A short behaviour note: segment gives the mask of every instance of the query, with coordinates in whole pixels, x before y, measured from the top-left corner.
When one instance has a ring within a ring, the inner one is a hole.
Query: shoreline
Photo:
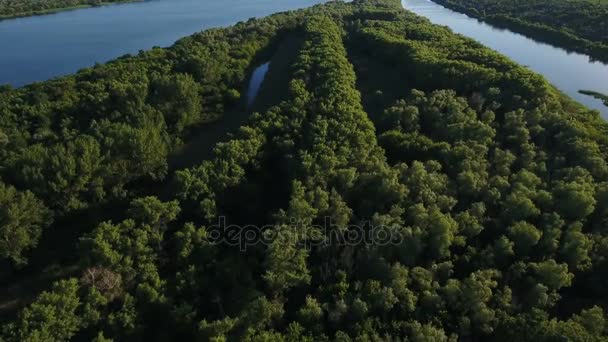
[[[496,27],[506,29],[544,43],[550,44],[568,51],[584,54],[590,57],[591,61],[598,61],[604,63],[608,63],[608,45],[586,39],[567,32],[561,31],[541,23],[532,23],[516,18],[500,14],[496,15],[482,15],[474,9],[464,7],[453,3],[448,0],[430,0],[436,3],[451,10],[458,12]]]
[[[129,3],[143,2],[146,0],[118,0],[120,1],[108,2],[103,2],[98,4],[92,5],[86,4],[78,5],[67,7],[54,8],[42,10],[38,10],[29,12],[23,12],[15,14],[9,15],[0,15],[0,21],[14,19],[25,18],[29,17],[49,15],[64,12],[82,9],[114,5]]]

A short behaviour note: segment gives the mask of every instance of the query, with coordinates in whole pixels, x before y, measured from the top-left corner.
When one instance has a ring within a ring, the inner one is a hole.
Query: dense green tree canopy
[[[52,218],[51,212],[29,191],[24,192],[20,192],[13,187],[0,182],[0,257],[10,259],[17,264],[26,263],[26,252],[37,245],[44,228],[50,225]]]

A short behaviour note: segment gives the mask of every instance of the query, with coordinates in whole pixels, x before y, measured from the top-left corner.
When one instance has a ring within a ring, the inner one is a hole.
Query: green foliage
[[[526,255],[531,252],[532,248],[537,244],[540,239],[542,234],[532,225],[526,222],[518,222],[508,228],[509,235],[515,244],[515,246],[517,253],[522,255]]]
[[[95,202],[102,200],[103,190],[95,187],[100,183],[95,174],[99,169],[99,163],[101,158],[99,144],[91,136],[82,136],[64,146],[58,144],[49,149],[40,144],[30,146],[12,163],[11,168],[16,170],[17,183],[30,184],[29,188],[39,196],[48,199],[53,206],[65,210],[79,209],[86,206],[87,201]]]
[[[79,286],[76,279],[71,279],[58,282],[54,284],[52,290],[48,292],[44,292],[27,308],[20,314],[16,322],[8,326],[8,330],[7,339],[17,341],[54,341],[67,340],[74,336],[78,330],[82,328],[85,323],[79,314],[78,310],[81,304],[78,294]]]
[[[24,264],[27,259],[27,252],[38,244],[43,230],[46,226],[50,225],[52,218],[51,212],[30,191],[20,192],[13,187],[0,182],[0,257],[9,259],[13,262],[18,265]]]
[[[176,74],[174,75],[164,75],[152,80],[151,85],[152,90],[150,95],[153,105],[162,112],[168,126],[178,133],[182,132],[185,128],[200,121],[202,114],[202,102],[199,96],[200,92],[200,85],[188,74]]]
[[[135,288],[138,295],[146,301],[154,302],[163,300],[160,289],[164,284],[158,273],[157,264],[164,233],[169,223],[175,220],[180,210],[177,201],[164,203],[153,197],[148,197],[134,200],[131,204],[129,212],[132,218],[115,225],[109,222],[104,222],[92,232],[89,238],[84,241],[84,246],[90,255],[90,264],[104,267],[120,275],[122,284],[126,289]]]

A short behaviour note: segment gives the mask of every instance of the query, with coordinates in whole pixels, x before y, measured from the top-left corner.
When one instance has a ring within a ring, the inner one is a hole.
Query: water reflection
[[[255,69],[250,80],[246,95],[247,99],[247,105],[250,106],[252,105],[259,91],[261,85],[270,66],[270,61],[260,66]]]
[[[580,89],[593,90],[602,93],[608,93],[608,65],[598,62],[591,61],[589,57],[578,53],[574,53],[543,43],[538,42],[519,34],[503,29],[499,29],[470,17],[443,7],[428,0],[402,0],[402,5],[407,9],[415,13],[428,18],[431,22],[450,27],[453,31],[472,38],[541,74],[562,91],[579,102],[591,108],[599,110],[604,118],[608,120],[608,109],[601,101],[579,93]]]

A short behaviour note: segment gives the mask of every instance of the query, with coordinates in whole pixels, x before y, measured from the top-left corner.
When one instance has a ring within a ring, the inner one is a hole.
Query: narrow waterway
[[[608,120],[608,109],[600,100],[578,93],[579,90],[592,90],[608,94],[608,65],[598,62],[591,61],[588,56],[576,53],[571,53],[563,49],[539,42],[508,30],[500,29],[444,7],[428,0],[402,0],[403,7],[417,14],[428,18],[431,22],[449,27],[455,32],[470,37],[491,48],[509,57],[513,60],[541,74],[562,91],[579,102],[591,108],[599,110],[604,118]]]
[[[256,68],[253,73],[250,80],[246,95],[247,101],[247,106],[251,106],[254,102],[266,75],[269,69],[270,63],[271,62],[267,62]]]

